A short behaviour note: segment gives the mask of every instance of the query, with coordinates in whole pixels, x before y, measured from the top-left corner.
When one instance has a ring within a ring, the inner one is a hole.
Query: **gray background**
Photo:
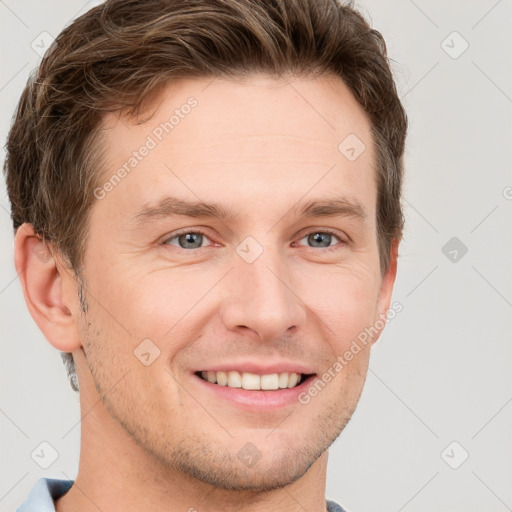
[[[326,495],[353,511],[512,511],[512,390],[510,372],[512,364],[510,336],[512,329],[512,233],[510,221],[512,210],[512,142],[511,0],[437,2],[398,0],[382,2],[368,0],[357,4],[386,39],[400,93],[410,119],[404,197],[407,224],[393,299],[405,308],[388,325],[372,354],[366,386],[351,422],[330,450]],[[27,311],[13,262],[13,242],[8,201],[3,181],[0,190],[0,248],[1,382],[0,423],[1,434],[0,511],[14,511],[39,477],[75,478],[79,460],[80,416],[78,397],[70,388],[59,353],[48,344]],[[12,114],[29,72],[41,60],[30,44],[40,41],[42,31],[56,36],[71,19],[98,3],[73,0],[47,2],[0,0],[1,39],[0,132],[3,146]],[[40,468],[30,455],[43,442],[49,442],[60,455],[48,469]],[[468,251],[462,256],[462,243]]]

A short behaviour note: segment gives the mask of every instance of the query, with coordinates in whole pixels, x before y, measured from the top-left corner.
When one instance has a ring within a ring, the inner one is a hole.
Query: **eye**
[[[320,248],[329,249],[336,246],[338,244],[331,245],[333,238],[338,240],[343,246],[346,242],[341,239],[337,234],[332,231],[328,230],[316,230],[310,232],[300,239],[301,240],[307,239],[307,243],[311,243],[313,248]]]
[[[170,245],[178,248],[184,250],[199,249],[204,247],[202,241],[210,239],[203,231],[183,231],[177,233],[166,239],[162,242],[165,245]],[[315,230],[308,233],[299,240],[307,239],[307,243],[312,244],[312,248],[328,249],[329,250],[337,245],[336,243],[332,244],[334,238],[343,246],[346,242],[340,238],[337,234],[329,230]],[[176,244],[172,242],[176,240]]]
[[[203,232],[199,231],[183,231],[185,232],[178,233],[170,237],[163,241],[163,244],[168,245],[172,245],[184,250],[197,249],[202,247],[202,243],[206,237],[207,240],[208,238]],[[176,239],[178,245],[170,242]]]

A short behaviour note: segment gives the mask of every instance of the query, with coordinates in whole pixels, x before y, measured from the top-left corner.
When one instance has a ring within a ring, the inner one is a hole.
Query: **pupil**
[[[186,233],[180,237],[180,241],[181,243],[181,239],[185,238],[185,244],[191,243],[194,244],[194,238],[197,245],[197,238],[202,236],[201,234],[197,233]],[[189,248],[191,247],[187,246],[183,248]],[[202,243],[199,243],[199,248],[201,244]],[[184,245],[180,243],[181,244],[179,245]]]
[[[318,233],[311,234],[310,237],[310,242],[315,243],[319,242],[320,243],[322,242],[322,238],[325,242],[327,238],[327,245],[325,246],[329,246],[329,242],[328,237],[332,236],[331,235],[327,233],[322,233],[316,232]]]

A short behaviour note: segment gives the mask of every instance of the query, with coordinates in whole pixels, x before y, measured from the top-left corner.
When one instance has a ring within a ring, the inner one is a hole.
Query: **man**
[[[352,7],[329,0],[164,0],[146,1],[112,0],[89,11],[63,30],[24,90],[8,140],[5,170],[15,232],[15,263],[29,311],[49,342],[63,353],[73,388],[79,390],[82,415],[80,463],[76,480],[40,479],[19,510],[70,512],[143,510],[162,511],[344,511],[341,506],[325,497],[328,448],[344,429],[355,409],[365,381],[371,346],[379,337],[390,305],[403,223],[400,199],[407,118],[395,90],[383,40]]]

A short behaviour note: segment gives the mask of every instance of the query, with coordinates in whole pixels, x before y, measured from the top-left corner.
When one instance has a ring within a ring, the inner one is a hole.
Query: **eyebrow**
[[[166,196],[153,205],[147,204],[129,220],[130,227],[135,230],[153,219],[180,216],[194,218],[214,218],[226,221],[235,221],[240,217],[240,213],[219,204],[196,201],[187,201],[176,197]],[[337,198],[333,199],[314,199],[304,203],[298,202],[289,212],[299,217],[309,218],[316,217],[352,217],[362,220],[367,218],[367,211],[360,203],[344,198]]]

